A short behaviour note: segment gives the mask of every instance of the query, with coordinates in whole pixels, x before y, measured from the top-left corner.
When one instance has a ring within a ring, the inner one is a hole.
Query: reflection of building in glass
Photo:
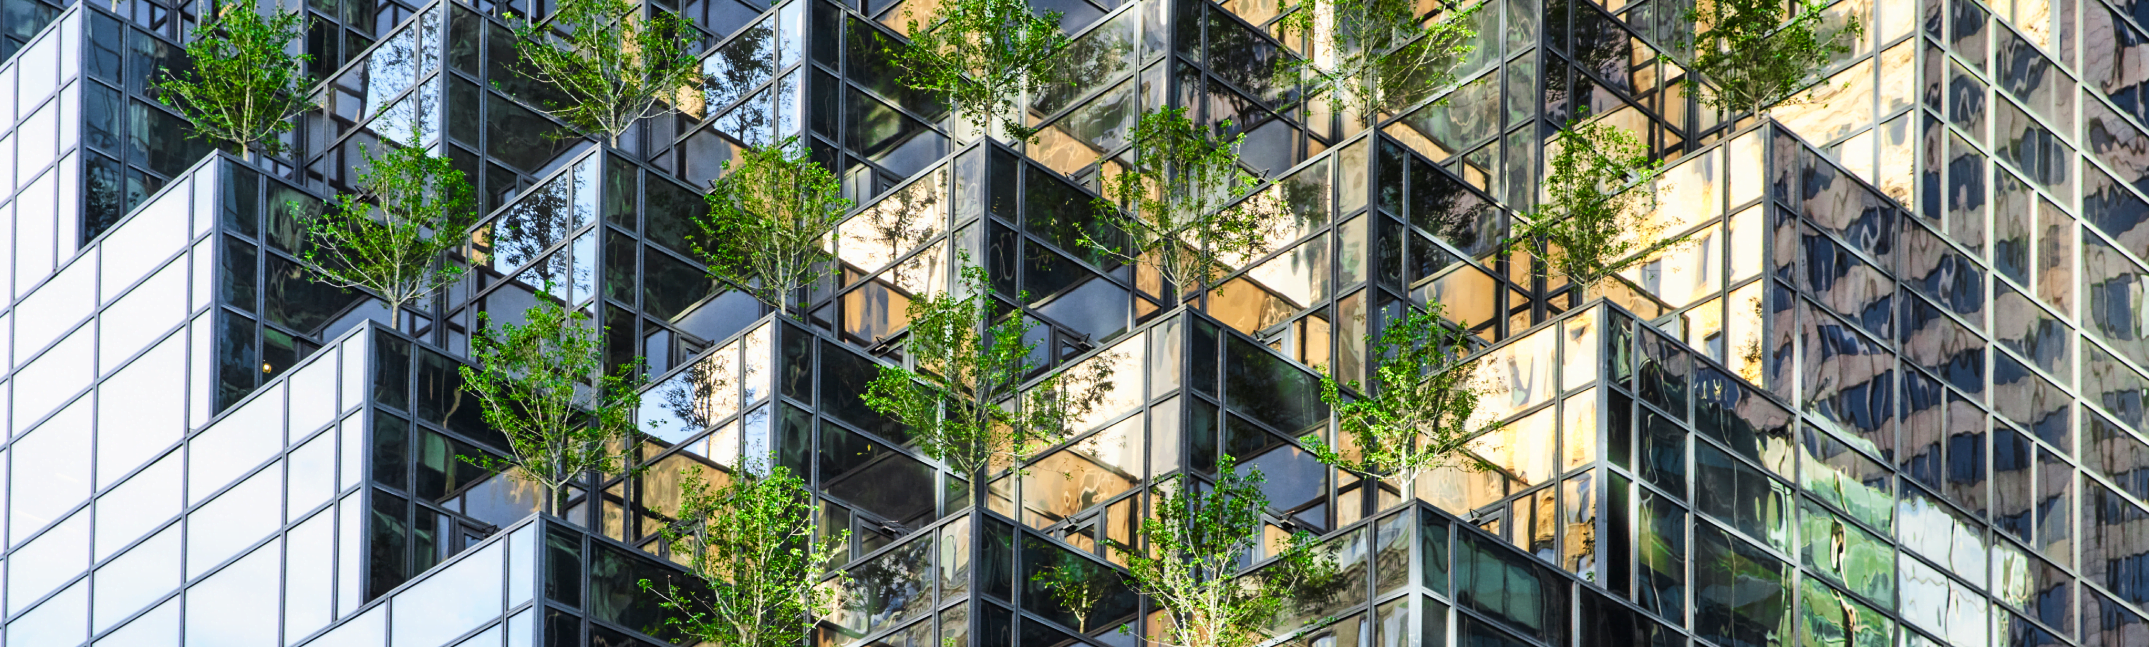
[[[1024,102],[1038,140],[1019,148],[967,138],[938,99],[902,88],[889,58],[918,2],[647,3],[692,17],[706,33],[702,86],[677,93],[678,113],[641,124],[615,149],[576,136],[538,110],[560,95],[519,76],[504,17],[550,5],[307,3],[321,110],[300,120],[290,158],[250,161],[213,153],[147,90],[202,7],[145,1],[60,8],[19,0],[0,10],[0,205],[1,454],[6,486],[0,617],[7,644],[394,647],[656,644],[677,637],[639,581],[675,578],[662,539],[689,471],[722,481],[751,461],[788,466],[815,486],[822,532],[848,531],[846,605],[822,622],[816,645],[1135,646],[1162,626],[1154,605],[1122,589],[1082,612],[1060,608],[1032,575],[1054,564],[1120,565],[1164,475],[1213,476],[1226,455],[1267,475],[1266,540],[1315,531],[1356,585],[1291,607],[1279,630],[1320,623],[1305,645],[2142,645],[2152,640],[2152,465],[2148,299],[2147,4],[2098,0],[1840,0],[1829,15],[1867,28],[1811,95],[1758,121],[1713,115],[1693,98],[1705,89],[1665,52],[1684,41],[1680,3],[1488,2],[1452,89],[1401,99],[1371,127],[1335,110],[1327,92],[1273,74],[1278,60],[1331,54],[1315,39],[1279,42],[1280,7],[1264,0],[1045,3],[1075,40],[1061,60],[1074,80]],[[987,268],[998,304],[1032,320],[1043,374],[1110,365],[1112,385],[1063,441],[974,489],[860,399],[884,362],[904,362],[907,305],[947,289],[964,258]],[[467,461],[505,451],[456,374],[480,316],[511,322],[543,298],[586,310],[605,324],[607,364],[648,361],[637,470],[576,487],[565,517],[534,517],[538,489]],[[1132,161],[1128,131],[1142,114],[1165,105],[1244,135],[1244,169],[1267,183],[1248,199],[1279,216],[1265,247],[1184,304],[1168,303],[1158,275],[1079,244],[1104,228],[1095,190]],[[308,281],[291,212],[346,185],[362,150],[413,137],[457,162],[486,210],[459,259],[475,271],[393,331],[380,301]],[[1495,470],[1431,472],[1411,485],[1367,482],[1319,463],[1299,439],[1333,432],[1317,371],[1364,378],[1370,332],[1431,302],[1479,336],[1485,434],[1468,447]],[[815,286],[806,322],[784,319],[706,273],[691,251],[703,188],[741,148],[793,137],[838,174],[857,209],[831,236],[832,272]],[[1690,240],[1586,292],[1496,250],[1537,194],[1546,137],[1579,111],[1631,130],[1667,163],[1651,186],[1655,221]]]

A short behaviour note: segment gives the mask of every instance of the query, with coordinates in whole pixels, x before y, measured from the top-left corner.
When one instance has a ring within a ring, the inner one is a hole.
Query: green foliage
[[[1069,551],[1055,551],[1052,564],[1032,575],[1031,581],[1046,589],[1056,604],[1076,618],[1078,633],[1089,633],[1088,623],[1097,606],[1123,584],[1120,576],[1111,568]]]
[[[477,217],[471,186],[449,160],[429,154],[419,147],[392,147],[381,156],[361,147],[369,168],[357,176],[356,193],[342,194],[321,213],[295,204],[291,211],[299,214],[310,244],[303,250],[303,260],[327,284],[365,289],[381,296],[390,305],[393,326],[401,328],[401,310],[406,303],[423,298],[463,277],[465,267],[441,260],[444,253],[458,249],[465,240],[465,231]]]
[[[193,125],[198,136],[215,141],[230,142],[250,154],[279,154],[286,146],[274,138],[291,128],[290,120],[312,108],[307,90],[311,83],[303,71],[309,56],[289,54],[302,30],[303,12],[278,10],[266,18],[255,10],[251,3],[226,2],[217,7],[216,18],[199,26],[185,49],[192,68],[176,75],[172,69],[162,69],[153,88],[159,99],[179,110]]]
[[[1469,423],[1485,389],[1474,374],[1475,363],[1466,360],[1473,349],[1472,333],[1443,324],[1443,306],[1435,304],[1431,313],[1412,312],[1387,324],[1379,334],[1368,337],[1368,355],[1374,363],[1370,390],[1355,382],[1347,386],[1366,395],[1348,400],[1334,376],[1324,375],[1321,398],[1337,414],[1344,452],[1329,446],[1316,433],[1302,440],[1320,461],[1364,477],[1391,480],[1401,486],[1427,470],[1448,467],[1482,470],[1486,465],[1463,449],[1477,431]]]
[[[1455,67],[1473,51],[1475,13],[1486,8],[1486,2],[1468,9],[1447,11],[1439,19],[1427,19],[1415,0],[1305,0],[1300,11],[1288,14],[1280,23],[1289,39],[1302,34],[1314,37],[1315,58],[1287,60],[1279,72],[1291,80],[1304,73],[1311,87],[1328,87],[1334,109],[1367,125],[1382,114],[1396,114],[1455,82]],[[1280,13],[1292,8],[1287,0],[1279,0]]]
[[[479,332],[472,337],[472,358],[479,368],[458,367],[467,387],[478,396],[484,421],[508,439],[511,457],[472,461],[484,469],[513,472],[543,488],[548,512],[560,505],[563,489],[585,473],[627,463],[634,443],[634,419],[640,403],[639,390],[643,371],[639,361],[607,374],[602,369],[602,336],[581,311],[569,311],[541,295],[541,304],[526,311],[523,324],[493,325],[486,313],[479,314]]]
[[[827,246],[832,228],[844,218],[852,203],[840,196],[841,184],[831,172],[809,158],[807,151],[792,138],[778,144],[748,148],[736,165],[728,160],[707,198],[709,213],[694,219],[704,237],[691,242],[692,249],[705,260],[712,275],[741,286],[750,286],[756,297],[788,314],[800,308],[794,293],[829,272]]]
[[[1517,229],[1507,244],[1513,250],[1523,248],[1548,263],[1551,271],[1587,288],[1648,259],[1652,254],[1687,243],[1687,237],[1665,239],[1665,224],[1652,218],[1657,193],[1652,181],[1660,171],[1659,164],[1633,134],[1604,121],[1574,123],[1558,133],[1544,186],[1548,199],[1530,214],[1533,222]],[[1543,249],[1530,244],[1535,240],[1545,243]]]
[[[1070,42],[1059,26],[1060,12],[1035,13],[1026,0],[944,0],[923,23],[907,9],[907,29],[912,43],[894,52],[899,67],[904,70],[898,81],[913,89],[936,93],[946,98],[961,116],[985,130],[991,121],[998,121],[1005,133],[1015,140],[1028,141],[1036,130],[1025,126],[1020,104],[1023,98],[1067,81],[1054,55]]]
[[[531,80],[557,88],[569,98],[564,104],[547,106],[549,113],[591,136],[602,134],[616,147],[622,133],[640,119],[659,116],[672,110],[661,102],[699,90],[700,65],[696,55],[697,32],[689,21],[663,11],[652,11],[650,17],[642,17],[639,4],[630,0],[562,0],[549,23],[523,22],[514,26],[519,64],[512,67]]]
[[[1098,208],[1105,213],[1102,218],[1116,230],[1117,239],[1100,241],[1085,233],[1081,241],[1085,247],[1123,262],[1148,265],[1158,272],[1167,291],[1183,296],[1199,292],[1219,275],[1230,269],[1222,259],[1252,256],[1265,251],[1270,234],[1285,214],[1257,201],[1243,201],[1228,208],[1227,203],[1254,190],[1261,183],[1241,169],[1239,148],[1246,135],[1224,138],[1221,132],[1230,122],[1214,130],[1195,123],[1186,116],[1186,108],[1160,108],[1142,117],[1133,132],[1135,167],[1105,181]]]
[[[1224,456],[1219,463],[1220,480],[1207,486],[1183,473],[1168,477],[1161,484],[1166,493],[1156,499],[1155,517],[1144,520],[1138,533],[1148,552],[1109,541],[1128,554],[1131,577],[1139,591],[1172,615],[1173,622],[1161,643],[1170,647],[1251,647],[1269,641],[1264,632],[1291,600],[1306,598],[1329,588],[1338,579],[1335,563],[1322,557],[1312,535],[1297,532],[1281,557],[1254,574],[1239,574],[1241,559],[1255,548],[1263,527],[1262,513],[1268,503],[1262,489],[1263,477],[1259,470],[1236,471],[1233,457]]]
[[[996,304],[985,269],[969,265],[967,257],[960,285],[949,291],[916,299],[908,307],[910,333],[904,349],[917,368],[884,365],[862,398],[870,407],[907,425],[911,438],[928,456],[944,462],[969,477],[974,488],[981,488],[991,469],[1021,460],[1031,452],[1067,437],[1066,422],[1084,416],[1112,387],[1109,362],[1088,362],[1088,369],[1043,379],[1026,392],[1020,390],[1024,378],[1041,367],[1031,357],[1045,354],[1024,338],[1035,325],[1017,312],[995,319]]]
[[[816,620],[832,612],[845,575],[837,574],[838,587],[820,587],[822,566],[845,550],[849,531],[838,531],[817,541],[811,520],[815,515],[814,495],[805,482],[779,466],[760,476],[747,469],[735,474],[728,484],[713,487],[694,472],[685,470],[677,523],[663,531],[676,558],[703,586],[693,592],[668,583],[663,590],[644,579],[639,586],[661,598],[660,606],[675,613],[666,621],[709,647],[794,647],[808,642]]]
[[[1838,56],[1850,51],[1850,44],[1863,34],[1859,21],[1849,21],[1841,28],[1825,31],[1824,13],[1830,1],[1818,0],[1703,0],[1685,13],[1685,19],[1696,26],[1696,54],[1689,66],[1714,86],[1716,93],[1702,93],[1701,100],[1730,114],[1756,113],[1792,99]]]

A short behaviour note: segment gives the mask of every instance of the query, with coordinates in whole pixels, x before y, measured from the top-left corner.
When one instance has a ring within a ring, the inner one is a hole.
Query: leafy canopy
[[[1033,575],[1030,580],[1042,587],[1060,608],[1074,616],[1078,633],[1090,633],[1089,623],[1098,606],[1109,596],[1121,590],[1124,584],[1119,574],[1112,568],[1070,551],[1058,550],[1052,553],[1050,564]]]
[[[908,426],[911,439],[930,457],[944,462],[970,478],[974,488],[981,488],[991,468],[1017,461],[1039,447],[1067,437],[1066,422],[1086,414],[1112,387],[1109,362],[1089,362],[1075,376],[1066,373],[1041,380],[1028,391],[1020,391],[1026,376],[1043,367],[1031,358],[1044,354],[1024,339],[1035,325],[1017,312],[995,319],[996,299],[991,295],[986,271],[965,261],[962,279],[956,289],[919,298],[908,305],[909,335],[904,351],[913,359],[916,370],[885,364],[862,398],[871,408]]]
[[[1286,60],[1279,72],[1290,78],[1304,73],[1311,87],[1329,87],[1333,108],[1365,125],[1382,115],[1399,113],[1438,91],[1455,83],[1456,66],[1474,50],[1476,13],[1484,9],[1486,2],[1468,9],[1444,11],[1439,18],[1426,18],[1415,0],[1305,0],[1300,11],[1290,13],[1280,24],[1289,38],[1308,34],[1314,43],[1312,58]],[[1279,0],[1280,13],[1291,9],[1288,0]]]
[[[675,613],[666,622],[711,647],[793,647],[807,643],[817,619],[834,611],[838,587],[820,587],[822,566],[843,551],[850,531],[838,531],[816,540],[812,521],[815,511],[814,496],[804,481],[780,465],[762,474],[746,469],[732,475],[728,483],[713,486],[691,470],[685,470],[678,521],[663,532],[676,558],[702,586],[692,591],[669,583],[661,588],[644,579],[638,584],[660,598],[660,606]]]
[[[1169,647],[1251,647],[1269,641],[1263,633],[1285,608],[1287,602],[1330,587],[1338,579],[1335,563],[1321,556],[1312,535],[1299,531],[1279,558],[1254,574],[1239,574],[1241,559],[1255,548],[1263,526],[1262,512],[1269,503],[1262,490],[1263,476],[1259,470],[1236,471],[1233,457],[1223,456],[1218,467],[1222,476],[1215,485],[1206,485],[1182,473],[1169,477],[1161,484],[1166,493],[1156,499],[1156,517],[1144,520],[1137,534],[1150,551],[1146,552],[1108,540],[1129,555],[1129,569],[1136,588],[1173,617],[1161,643]]]
[[[1701,100],[1730,114],[1759,114],[1769,107],[1790,101],[1838,56],[1850,51],[1850,45],[1863,34],[1860,21],[1848,21],[1840,28],[1825,30],[1824,13],[1830,1],[1818,0],[1701,0],[1684,15],[1696,28],[1695,54],[1690,67],[1715,87],[1716,93],[1702,93]]]
[[[1369,337],[1368,356],[1373,358],[1373,376],[1366,388],[1356,382],[1344,385],[1364,395],[1348,399],[1334,375],[1324,375],[1321,398],[1337,413],[1344,451],[1323,443],[1319,434],[1302,439],[1320,461],[1364,477],[1393,480],[1401,486],[1423,472],[1444,467],[1479,469],[1483,464],[1463,449],[1477,431],[1470,422],[1485,389],[1467,358],[1473,350],[1473,336],[1466,329],[1444,325],[1442,305],[1436,303],[1430,312],[1410,312]]]
[[[912,89],[936,93],[950,102],[959,114],[983,130],[997,120],[1005,134],[1016,140],[1028,141],[1036,130],[1025,126],[1019,105],[1023,98],[1066,80],[1055,56],[1071,39],[1059,28],[1060,12],[1034,13],[1027,0],[944,0],[923,23],[907,9],[907,30],[913,41],[895,52],[902,73],[899,82]]]
[[[1653,180],[1661,170],[1658,163],[1632,133],[1603,120],[1574,123],[1557,134],[1544,185],[1548,198],[1530,213],[1533,222],[1518,229],[1507,244],[1511,249],[1523,248],[1547,263],[1552,271],[1587,289],[1648,259],[1651,255],[1687,243],[1687,237],[1665,238],[1666,225],[1652,216],[1658,197]],[[1533,240],[1544,242],[1544,249],[1532,245]]]
[[[694,90],[701,73],[695,50],[700,37],[691,22],[664,11],[652,10],[647,18],[641,15],[639,4],[630,0],[562,0],[549,23],[524,21],[514,26],[516,47],[521,63],[512,67],[527,78],[555,88],[567,96],[566,102],[547,106],[547,112],[591,136],[603,135],[614,146],[620,145],[620,136],[638,120],[665,114],[672,109],[662,101]]]
[[[161,69],[154,90],[159,99],[179,110],[202,138],[234,144],[247,154],[279,154],[287,147],[275,137],[291,129],[291,119],[313,108],[306,89],[312,84],[303,71],[308,55],[290,53],[301,32],[303,12],[278,9],[266,18],[248,3],[223,3],[216,9],[216,17],[198,27],[184,49],[192,67],[177,74],[169,68]]]
[[[296,208],[311,244],[302,253],[307,265],[327,284],[370,290],[390,303],[392,325],[400,328],[403,304],[421,299],[459,280],[466,272],[464,266],[442,260],[443,254],[459,248],[477,215],[470,185],[450,161],[416,147],[390,146],[384,155],[362,148],[368,169],[358,175],[355,192],[338,196],[326,210],[316,213]]]
[[[487,313],[481,313],[479,331],[472,338],[472,358],[479,368],[458,367],[466,386],[478,396],[484,421],[507,438],[512,454],[507,458],[476,459],[473,463],[490,470],[509,470],[539,485],[546,492],[545,506],[557,508],[564,488],[580,478],[584,473],[626,463],[635,442],[634,417],[641,402],[638,391],[643,371],[638,361],[611,372],[602,371],[602,336],[582,311],[570,311],[542,296],[540,304],[526,311],[524,323],[494,325]]]
[[[748,148],[737,163],[728,161],[707,197],[709,212],[694,219],[704,237],[691,242],[692,249],[703,258],[714,276],[751,289],[756,297],[786,313],[801,308],[794,294],[830,271],[827,261],[831,230],[844,218],[852,203],[840,196],[841,183],[831,172],[812,160],[794,138],[775,145]]]
[[[1230,121],[1213,130],[1188,119],[1185,107],[1159,109],[1143,116],[1132,133],[1136,166],[1104,181],[1104,197],[1097,206],[1118,235],[1118,240],[1099,240],[1085,233],[1081,241],[1085,247],[1126,263],[1147,265],[1159,273],[1167,292],[1184,295],[1199,291],[1228,268],[1223,259],[1258,255],[1267,247],[1269,235],[1281,220],[1281,212],[1253,199],[1226,207],[1229,202],[1254,190],[1261,183],[1239,167],[1240,147],[1246,134],[1225,138],[1221,131],[1230,128]]]

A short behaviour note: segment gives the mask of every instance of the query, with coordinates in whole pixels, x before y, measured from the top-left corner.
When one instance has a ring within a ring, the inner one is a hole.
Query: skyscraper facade
[[[300,5],[317,100],[276,155],[243,160],[204,143],[151,89],[208,6],[0,1],[0,335],[1,637],[9,647],[626,647],[684,640],[645,582],[683,581],[661,533],[676,520],[685,473],[719,480],[751,463],[787,466],[816,491],[816,532],[843,536],[841,604],[815,627],[816,646],[1134,646],[1163,638],[1164,614],[1125,585],[1087,609],[1065,609],[1036,576],[1052,564],[1121,570],[1167,476],[1215,480],[1226,457],[1266,475],[1263,538],[1247,563],[1261,569],[1291,532],[1319,534],[1350,586],[1291,606],[1275,624],[1291,645],[2141,646],[2152,642],[2151,367],[2147,1],[2088,0],[1839,0],[1825,23],[1863,27],[1807,93],[1758,117],[1721,115],[1680,56],[1696,34],[1679,0],[1420,2],[1427,15],[1466,13],[1473,34],[1448,86],[1394,99],[1365,119],[1279,63],[1334,60],[1330,45],[1285,25],[1323,2],[1041,0],[1072,40],[1056,62],[1069,80],[1021,101],[1029,143],[981,138],[939,97],[904,86],[896,56],[929,0],[649,0],[637,9],[692,18],[704,77],[613,145],[583,136],[545,111],[560,94],[522,74],[511,25],[556,3],[311,1]],[[1103,368],[1112,383],[1062,439],[975,487],[861,398],[883,364],[906,365],[907,305],[953,286],[965,264],[984,266],[998,308],[1032,321],[1038,376]],[[536,486],[477,467],[508,449],[459,375],[481,321],[513,321],[546,300],[602,321],[606,363],[647,365],[632,472],[589,477],[549,516]],[[1131,128],[1162,107],[1241,136],[1240,164],[1262,184],[1243,199],[1277,215],[1262,247],[1193,295],[1170,295],[1155,269],[1122,263],[1082,241],[1108,227],[1097,204],[1101,179],[1133,164]],[[472,181],[483,215],[453,259],[472,271],[394,326],[381,299],[314,280],[295,215],[352,187],[355,165],[393,140],[431,147]],[[1374,363],[1367,337],[1435,304],[1475,338],[1484,434],[1463,449],[1492,470],[1436,470],[1403,488],[1323,465],[1305,439],[1338,440],[1320,376],[1361,381]],[[692,247],[709,183],[747,147],[793,141],[838,175],[855,208],[831,236],[832,267],[800,317],[782,316],[707,272]],[[1502,244],[1541,199],[1551,139],[1575,119],[1631,132],[1664,167],[1641,187],[1652,223],[1684,241],[1587,290]]]

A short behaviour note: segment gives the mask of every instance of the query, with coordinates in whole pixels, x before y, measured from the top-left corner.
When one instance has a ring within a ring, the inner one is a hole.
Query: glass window
[[[17,544],[60,518],[91,494],[91,407],[85,398],[15,441],[13,447],[15,466],[11,474],[10,545]]]
[[[1539,564],[1476,533],[1459,533],[1456,561],[1456,598],[1460,604],[1488,614],[1510,629],[1551,642],[1561,643],[1568,623],[1569,608],[1566,582]]]
[[[90,515],[85,512],[74,515],[10,554],[7,578],[7,596],[10,613],[18,611],[83,573],[89,566]]]
[[[2083,528],[2081,568],[2086,578],[2116,592],[2141,608],[2147,601],[2145,562],[2152,551],[2142,530],[2147,523],[2148,513],[2115,492],[2086,477],[2082,484],[2084,500],[2082,504]],[[2048,514],[2068,514],[2057,510]]]
[[[98,631],[102,631],[176,589],[182,584],[181,563],[181,533],[179,527],[175,525],[134,547],[98,569],[93,580],[96,591],[92,615]]]
[[[96,262],[83,260],[72,264],[26,298],[16,307],[23,312],[35,314],[18,320],[15,335],[15,346],[18,350],[18,357],[26,358],[45,347],[91,314],[97,304],[95,286],[97,275]],[[36,280],[30,276],[24,276],[26,282]]]
[[[281,547],[277,541],[273,541],[190,588],[187,596],[185,630],[186,643],[194,645],[227,645],[235,647],[271,647],[277,644],[278,623],[273,621],[279,609]]]
[[[286,536],[284,611],[285,632],[287,636],[307,635],[327,625],[332,620],[331,596],[333,592],[332,583],[335,568],[333,527],[334,515],[329,511],[325,511],[291,529]],[[299,467],[295,462],[293,469],[295,475]]]
[[[293,436],[302,437],[332,422],[339,411],[337,404],[337,357],[333,354],[325,354],[288,379],[290,398],[289,427]]]
[[[98,485],[102,487],[123,476],[177,442],[186,432],[184,417],[185,391],[175,386],[186,382],[185,340],[183,335],[174,334],[102,384],[98,401]]]
[[[132,285],[151,270],[180,250],[188,239],[188,211],[191,197],[186,184],[173,187],[155,202],[136,211],[123,226],[115,230],[99,244],[102,267],[101,301],[108,301],[120,291]]]
[[[1902,595],[1901,615],[1915,626],[1944,637],[1952,644],[1987,644],[1988,623],[1983,621],[1988,615],[1987,602],[1977,588],[1960,583],[1936,569],[1916,560],[1906,559],[1900,561],[1899,576]]]
[[[455,564],[437,572],[396,596],[392,603],[396,621],[393,625],[392,643],[402,645],[438,645],[497,618],[502,611],[503,543],[496,542],[484,550],[466,555]]]
[[[99,316],[99,374],[107,373],[155,339],[183,322],[187,313],[187,262],[181,260],[173,262],[108,308]]]
[[[96,557],[101,560],[178,514],[181,508],[182,453],[173,452],[100,497],[96,507]]]
[[[1698,490],[1709,494],[1697,497],[1698,510],[1733,526],[1737,531],[1782,551],[1791,550],[1792,488],[1709,444],[1699,444],[1697,450]]]
[[[248,471],[281,451],[283,447],[284,396],[281,387],[267,390],[189,441],[190,455],[188,486],[190,504],[199,502]]]
[[[7,625],[7,635],[13,643],[47,645],[76,644],[84,640],[88,617],[88,587],[86,582],[79,582]]]
[[[332,431],[317,436],[290,453],[288,458],[290,468],[287,495],[291,515],[302,514],[328,502],[336,493],[335,469],[336,434]]]
[[[162,604],[102,638],[96,643],[97,647],[177,647],[180,633],[180,599],[176,597]]]
[[[193,511],[189,516],[197,522],[188,524],[187,571],[190,578],[200,575],[282,526],[282,470],[280,465],[273,464]]]

